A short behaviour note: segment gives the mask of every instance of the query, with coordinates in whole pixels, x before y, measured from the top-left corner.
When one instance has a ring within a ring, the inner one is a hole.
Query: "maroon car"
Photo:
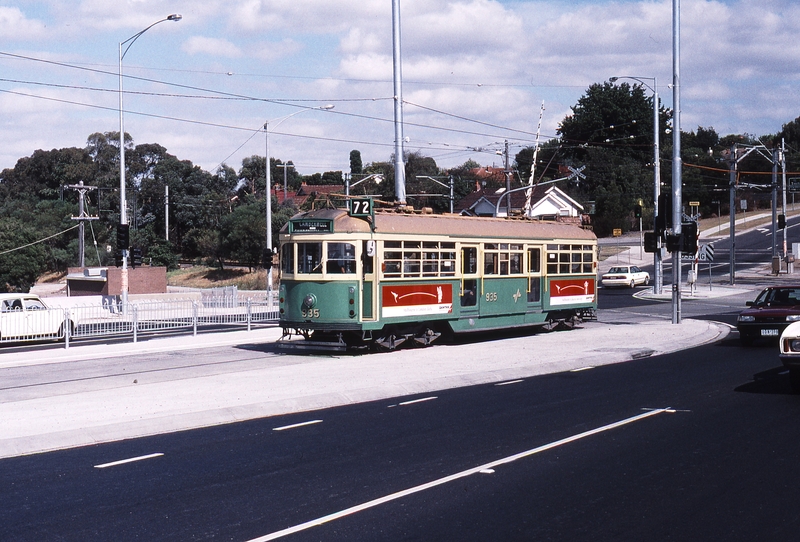
[[[777,286],[769,287],[760,292],[756,299],[745,304],[749,307],[740,313],[737,320],[737,326],[742,344],[748,346],[760,339],[766,339],[777,341],[786,327],[793,322],[800,321],[800,285],[795,286]]]

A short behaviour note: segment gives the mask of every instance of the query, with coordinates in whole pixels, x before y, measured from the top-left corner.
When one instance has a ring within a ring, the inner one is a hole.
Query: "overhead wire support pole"
[[[405,205],[406,200],[405,172],[404,167],[402,97],[402,69],[400,27],[400,5],[399,0],[392,0],[393,40],[393,67],[394,111],[395,142],[394,149],[395,196],[398,204]]]
[[[782,175],[782,213],[784,216],[783,241],[783,256],[787,263],[787,274],[790,269],[787,250],[787,234],[788,226],[785,222],[787,201],[787,184],[786,171],[785,148],[785,141],[782,137],[780,156],[780,160]]]
[[[183,17],[179,14],[171,14],[166,17],[153,23],[127,39],[119,43],[119,64],[118,68],[119,86],[119,124],[120,182],[120,225],[128,225],[127,208],[125,166],[125,140],[123,96],[123,60],[128,51],[138,38],[154,26],[165,21],[180,21]],[[120,282],[121,294],[123,307],[127,307],[128,293],[128,247],[122,247],[122,262]]]
[[[672,208],[673,234],[680,238],[682,215],[682,170],[681,147],[680,118],[681,111],[680,106],[680,0],[673,0],[673,152],[672,175]],[[679,249],[673,252],[672,287],[672,324],[681,324],[681,253]]]

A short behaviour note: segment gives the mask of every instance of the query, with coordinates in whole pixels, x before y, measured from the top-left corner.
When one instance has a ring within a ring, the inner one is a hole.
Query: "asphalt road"
[[[293,540],[737,540],[794,538],[800,519],[790,506],[800,495],[795,483],[800,473],[796,423],[800,402],[790,391],[773,348],[741,348],[734,334],[720,344],[632,362],[526,379],[504,385],[484,385],[81,448],[0,460],[0,540],[253,540],[297,526],[299,530],[280,539]],[[304,526],[336,513],[341,514],[318,526]],[[113,462],[132,458],[143,459],[118,465]]]

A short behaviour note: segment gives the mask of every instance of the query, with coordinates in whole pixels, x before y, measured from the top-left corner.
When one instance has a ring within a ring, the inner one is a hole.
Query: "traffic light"
[[[677,252],[680,248],[680,241],[681,237],[678,235],[667,234],[666,237],[666,247],[668,252],[672,253]]]
[[[672,227],[672,199],[671,194],[660,194],[658,200],[658,213],[656,219],[656,227],[657,231],[661,232]]]
[[[694,254],[698,251],[698,228],[696,222],[689,222],[687,223],[682,223],[681,228],[680,249],[681,253]]]
[[[122,250],[127,250],[129,247],[129,224],[117,224],[117,249]]]
[[[115,266],[120,268],[123,264],[123,253],[122,249],[118,249],[115,253]]]
[[[784,214],[779,214],[778,217],[778,229],[784,229],[786,225],[786,218]]]
[[[140,266],[142,265],[142,250],[139,248],[132,248],[132,257],[131,264],[134,269],[137,265]]]
[[[637,218],[642,218],[642,206],[637,204],[637,205],[634,206],[634,217]]]
[[[654,253],[658,251],[658,236],[656,232],[644,232],[644,251],[648,253]]]

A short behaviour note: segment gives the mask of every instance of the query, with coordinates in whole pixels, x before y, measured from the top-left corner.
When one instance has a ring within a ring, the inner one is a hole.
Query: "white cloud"
[[[28,19],[20,9],[15,7],[6,7],[0,6],[0,26],[3,30],[0,36],[0,42],[7,40],[24,39],[38,40],[45,36],[45,26],[40,20]]]
[[[205,54],[211,56],[218,56],[232,58],[236,58],[242,56],[242,51],[235,45],[229,41],[224,39],[195,36],[188,39],[182,46],[182,50],[191,55]]]

